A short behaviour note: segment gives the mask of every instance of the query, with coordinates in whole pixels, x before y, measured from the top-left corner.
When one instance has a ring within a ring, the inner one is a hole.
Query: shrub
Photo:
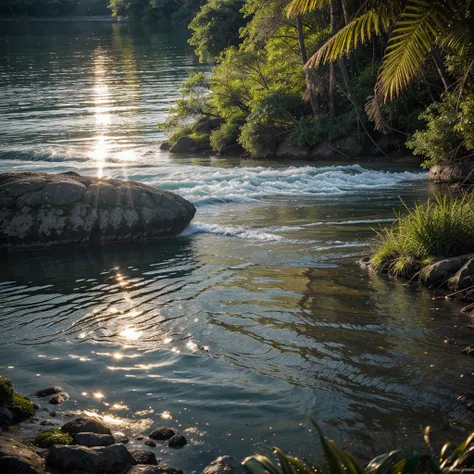
[[[441,257],[450,257],[464,254],[470,252],[474,247],[474,196],[467,194],[460,198],[453,198],[446,196],[440,196],[417,205],[405,215],[397,215],[398,219],[391,228],[377,231],[377,241],[371,261],[372,267],[378,271],[385,271],[395,276],[409,277],[414,275],[420,268],[434,258]]]
[[[210,144],[213,150],[218,152],[222,152],[226,147],[236,144],[237,142],[238,135],[241,125],[237,123],[225,123],[215,130],[211,132],[210,137]]]
[[[74,443],[74,440],[71,434],[65,433],[59,428],[56,428],[49,431],[43,433],[37,436],[34,441],[35,445],[41,448],[49,448],[56,444],[65,445],[70,445]]]

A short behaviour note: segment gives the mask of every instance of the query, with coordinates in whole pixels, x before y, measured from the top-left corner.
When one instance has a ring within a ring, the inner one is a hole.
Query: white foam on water
[[[275,234],[268,233],[262,230],[256,229],[250,229],[243,226],[223,226],[215,224],[209,224],[194,222],[189,225],[180,235],[183,236],[189,236],[199,234],[209,234],[230,237],[245,240],[273,242],[295,242]]]
[[[332,166],[319,168],[311,166],[280,168],[252,167],[221,168],[184,166],[167,174],[163,173],[151,180],[150,184],[175,192],[199,206],[232,202],[248,202],[265,198],[281,196],[318,196],[337,195],[397,186],[412,181],[425,180],[427,175],[423,172],[392,172],[366,169],[357,164],[347,166]]]

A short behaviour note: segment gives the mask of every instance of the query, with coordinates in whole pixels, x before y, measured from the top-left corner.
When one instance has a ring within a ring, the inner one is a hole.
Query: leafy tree
[[[214,62],[223,50],[229,47],[240,43],[240,30],[246,23],[240,11],[242,5],[242,1],[232,0],[210,0],[204,5],[203,5],[191,22],[189,26],[193,33],[189,43],[195,47],[195,52],[201,62]]]

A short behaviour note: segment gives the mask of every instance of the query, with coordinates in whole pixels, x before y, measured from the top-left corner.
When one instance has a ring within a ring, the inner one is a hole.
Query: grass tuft
[[[407,214],[397,215],[397,220],[391,228],[387,229],[376,230],[377,240],[370,263],[377,272],[386,272],[394,276],[408,278],[413,276],[425,265],[436,258],[447,258],[461,255],[472,252],[474,248],[474,195],[466,194],[458,199],[447,196],[439,196],[429,200],[425,203],[416,205],[413,209],[407,209]]]

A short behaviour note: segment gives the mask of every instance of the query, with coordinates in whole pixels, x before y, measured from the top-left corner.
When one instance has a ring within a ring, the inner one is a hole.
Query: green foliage
[[[237,141],[239,134],[241,124],[237,123],[224,123],[221,127],[211,132],[210,137],[210,142],[211,148],[215,151],[219,152],[223,152],[227,147],[234,145]]]
[[[28,416],[31,417],[35,415],[35,410],[33,404],[30,399],[21,395],[14,393],[12,397],[11,405],[21,407]]]
[[[180,0],[179,2],[174,0],[110,0],[109,6],[114,16],[125,17],[135,19],[152,20],[165,19],[177,21],[184,21],[191,18],[205,0]]]
[[[2,376],[0,376],[0,406],[4,406],[10,403],[12,399],[14,392],[14,390],[12,382],[8,379]]]
[[[325,437],[319,426],[313,422],[323,449],[323,464],[316,466],[308,466],[296,458],[285,454],[278,448],[274,448],[274,453],[279,461],[277,465],[265,456],[257,455],[246,458],[242,464],[253,474],[379,474],[386,473],[399,474],[430,473],[435,474],[448,473],[471,466],[472,460],[474,433],[472,433],[457,447],[451,443],[445,443],[438,457],[433,453],[429,441],[429,426],[425,431],[425,439],[430,449],[430,454],[423,454],[413,451],[405,457],[400,456],[400,451],[393,451],[378,456],[372,460],[364,467],[348,452],[341,448],[334,442]],[[451,445],[455,448],[450,451]]]
[[[348,135],[356,129],[356,117],[354,111],[350,111],[337,117],[337,120],[331,120],[326,116],[319,116],[312,118],[307,118],[300,121],[295,129],[290,133],[289,137],[292,144],[298,147],[307,146],[315,146],[327,140],[331,141]]]
[[[41,448],[50,448],[54,445],[70,445],[74,443],[74,440],[71,434],[62,432],[60,428],[56,428],[49,431],[44,432],[37,436],[34,441],[35,445]]]
[[[451,162],[455,160],[462,160],[474,147],[474,93],[466,93],[459,101],[459,93],[449,92],[442,95],[442,101],[432,103],[420,116],[426,123],[426,128],[415,133],[411,140],[407,142],[407,146],[412,149],[415,155],[424,155],[427,159],[424,163],[425,167],[444,162]]]
[[[372,267],[377,271],[383,271],[396,276],[411,277],[423,266],[434,258],[458,256],[470,252],[474,246],[474,195],[468,194],[459,199],[441,196],[429,200],[425,203],[417,205],[406,214],[398,216],[396,223],[390,228],[377,231],[377,240],[371,260]]]
[[[256,102],[251,113],[242,128],[238,142],[255,157],[263,157],[274,154],[279,144],[285,137],[298,123],[307,111],[306,106],[300,99],[299,95],[282,94],[284,93],[276,92],[266,96]]]
[[[235,0],[210,0],[203,5],[191,22],[189,28],[194,32],[189,42],[195,48],[195,53],[201,62],[214,62],[223,50],[232,45],[236,45],[240,42],[239,31],[246,24],[241,13],[240,14],[241,3]]]

